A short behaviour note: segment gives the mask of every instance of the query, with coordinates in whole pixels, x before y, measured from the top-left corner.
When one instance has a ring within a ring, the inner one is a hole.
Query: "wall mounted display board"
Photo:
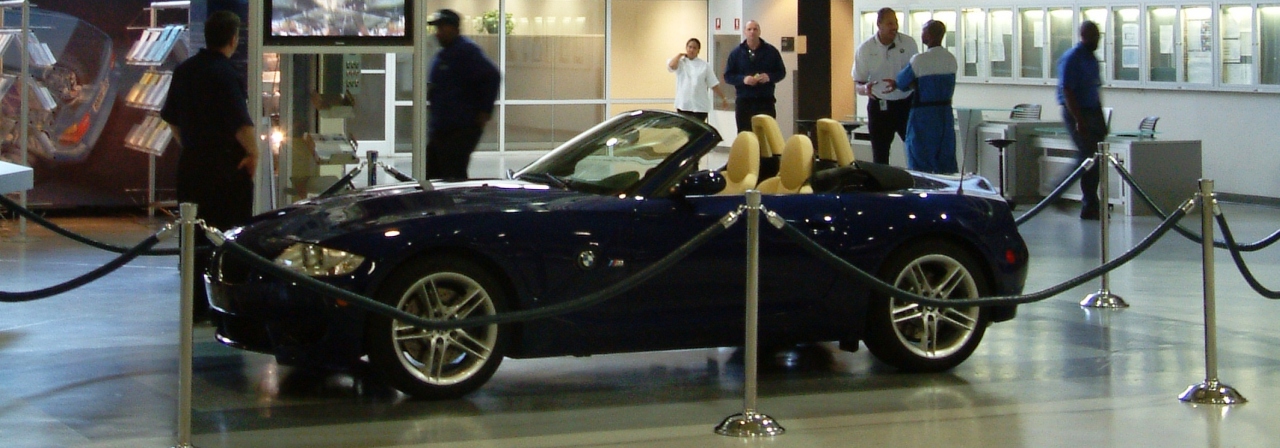
[[[1220,90],[1280,93],[1280,3],[1169,3],[1102,6],[1094,5],[1067,5],[1048,7],[966,6],[952,7],[938,0],[933,3],[915,4],[907,14],[910,29],[900,30],[909,34],[932,17],[948,23],[948,48],[959,60],[959,82],[1048,85],[1056,83],[1058,59],[1078,42],[1078,27],[1087,19],[1100,25],[1101,43],[1095,52],[1107,87],[1188,90]],[[875,32],[875,10],[858,11],[855,33],[863,40]]]

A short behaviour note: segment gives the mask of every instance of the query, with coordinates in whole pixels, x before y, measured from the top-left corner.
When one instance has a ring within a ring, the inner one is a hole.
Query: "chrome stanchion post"
[[[1101,263],[1105,265],[1108,261],[1109,228],[1109,180],[1110,162],[1109,142],[1099,142],[1094,164],[1099,170],[1099,203],[1100,245]],[[1100,279],[1100,289],[1096,292],[1088,295],[1079,303],[1082,307],[1105,308],[1125,308],[1129,306],[1123,299],[1109,290],[1109,273],[1104,272]]]
[[[367,165],[370,167],[367,175],[368,185],[370,187],[377,185],[377,172],[378,152],[371,150],[366,152],[367,156]]]
[[[178,418],[177,427],[178,439],[177,448],[187,448],[194,447],[191,443],[191,401],[193,342],[193,308],[194,294],[193,287],[195,272],[195,230],[197,211],[197,204],[183,203],[180,206],[180,318],[180,341],[178,395]]]
[[[1204,382],[1191,386],[1179,396],[1181,401],[1200,404],[1235,404],[1248,401],[1232,387],[1219,382],[1217,368],[1216,313],[1214,259],[1214,235],[1213,218],[1220,212],[1213,190],[1214,181],[1210,179],[1199,179],[1202,223],[1203,291],[1204,298],[1206,378]]]
[[[747,437],[775,436],[782,434],[785,430],[768,415],[756,413],[758,347],[758,290],[759,268],[759,226],[761,206],[761,193],[756,190],[748,190],[746,194],[747,212],[747,267],[746,290],[746,328],[744,364],[744,409],[742,413],[728,417],[715,428],[715,433],[728,436]]]

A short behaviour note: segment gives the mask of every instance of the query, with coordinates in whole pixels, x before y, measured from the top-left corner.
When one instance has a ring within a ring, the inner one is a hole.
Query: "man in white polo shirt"
[[[891,144],[895,133],[905,141],[911,105],[912,90],[900,90],[886,89],[881,80],[896,78],[899,72],[908,65],[911,59],[919,51],[916,42],[912,37],[897,32],[899,24],[895,11],[886,7],[877,12],[877,33],[859,46],[856,51],[852,75],[857,85],[857,93],[868,97],[867,114],[868,128],[875,163],[888,164]]]

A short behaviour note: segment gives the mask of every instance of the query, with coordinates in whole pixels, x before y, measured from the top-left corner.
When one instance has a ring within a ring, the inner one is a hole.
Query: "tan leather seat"
[[[787,142],[783,152],[778,176],[767,179],[759,184],[758,190],[763,194],[779,194],[812,193],[812,188],[807,184],[812,172],[814,150],[812,143],[808,137],[803,135],[793,135]]]
[[[782,154],[784,146],[784,138],[776,120],[768,115],[760,114],[752,117],[752,130],[760,141],[760,156],[762,160],[760,172],[762,180],[776,175],[780,163],[779,158]]]
[[[759,171],[759,161],[760,147],[758,139],[754,133],[744,131],[739,133],[732,144],[729,154],[726,169],[723,173],[726,180],[726,186],[718,195],[739,195],[750,189],[755,188],[758,181]]]
[[[835,120],[827,118],[817,120],[818,158],[822,160],[834,162],[837,167],[848,166],[856,160],[848,136],[842,124]]]

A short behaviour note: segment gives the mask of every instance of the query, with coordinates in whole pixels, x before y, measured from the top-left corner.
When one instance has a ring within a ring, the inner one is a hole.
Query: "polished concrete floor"
[[[272,357],[229,349],[214,342],[209,327],[196,328],[193,439],[197,447],[530,446],[738,447],[743,446],[884,446],[889,447],[1280,446],[1280,304],[1251,291],[1223,251],[1217,253],[1218,376],[1251,401],[1240,405],[1192,405],[1178,401],[1179,393],[1206,377],[1200,247],[1174,234],[1111,276],[1111,288],[1133,306],[1122,310],[1081,309],[1077,304],[1097,283],[1021,308],[1017,319],[992,327],[973,358],[947,374],[898,374],[874,362],[865,350],[849,354],[825,345],[763,356],[758,409],[779,421],[788,431],[779,437],[746,440],[714,435],[713,426],[742,409],[742,356],[733,348],[538,360],[507,360],[487,387],[461,400],[430,402],[409,400],[366,375],[296,371],[274,363]],[[0,445],[7,447],[164,447],[176,444],[178,273],[174,256],[137,259],[111,276],[69,293],[29,303],[0,304]],[[31,226],[22,238],[14,221],[0,222],[0,291],[26,291],[55,284],[103,264],[114,256]],[[1077,220],[1072,211],[1051,209],[1022,227],[1033,257],[1027,291],[1038,291],[1098,265],[1098,223]],[[108,218],[60,218],[55,221],[81,234],[122,245],[133,244],[154,231],[160,221],[121,215]],[[1280,227],[1280,209],[1225,203],[1224,208],[1240,240],[1253,241]],[[1112,255],[1130,248],[1158,223],[1154,218],[1116,216],[1112,229]],[[1280,288],[1280,246],[1245,257],[1267,287]]]

